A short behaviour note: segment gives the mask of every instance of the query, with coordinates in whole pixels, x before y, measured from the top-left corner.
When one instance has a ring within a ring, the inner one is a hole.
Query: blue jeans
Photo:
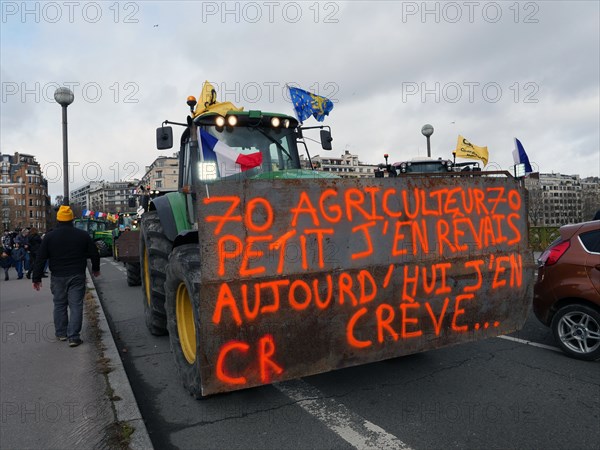
[[[23,262],[22,260],[20,261],[16,261],[14,262],[14,266],[17,272],[18,278],[21,279],[23,278]]]
[[[63,277],[51,276],[51,291],[53,295],[54,307],[54,315],[55,335],[58,337],[66,336],[69,340],[75,339],[79,339],[82,326],[83,316],[83,301],[86,287],[85,282],[86,278],[85,274]],[[68,306],[70,314],[66,311]]]

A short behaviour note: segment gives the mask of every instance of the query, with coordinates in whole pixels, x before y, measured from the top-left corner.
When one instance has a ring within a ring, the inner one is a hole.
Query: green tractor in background
[[[90,235],[96,246],[101,257],[111,256],[113,243],[113,236],[112,229],[114,225],[110,222],[105,220],[88,218],[74,219],[74,226],[79,229],[86,231]]]

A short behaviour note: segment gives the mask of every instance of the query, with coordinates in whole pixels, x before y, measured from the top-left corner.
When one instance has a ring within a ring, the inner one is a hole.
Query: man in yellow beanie
[[[46,234],[38,251],[32,275],[33,288],[39,291],[42,285],[41,281],[46,260],[49,260],[49,266],[51,273],[51,291],[53,295],[54,307],[54,321],[56,337],[61,341],[68,340],[71,347],[76,347],[82,343],[80,336],[83,317],[83,301],[85,289],[87,259],[90,258],[92,263],[92,272],[95,277],[100,276],[100,259],[98,251],[88,233],[73,226],[73,213],[70,207],[64,205],[59,208],[57,215],[58,227]]]

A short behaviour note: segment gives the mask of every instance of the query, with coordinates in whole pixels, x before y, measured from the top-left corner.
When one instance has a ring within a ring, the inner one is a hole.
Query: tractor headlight
[[[225,118],[221,116],[217,116],[215,120],[215,123],[217,127],[223,127],[225,124]]]
[[[280,119],[277,117],[273,117],[271,120],[271,125],[275,128],[279,127],[281,123]]]
[[[227,121],[228,125],[232,127],[236,125],[238,122],[237,116],[233,115],[227,117]]]

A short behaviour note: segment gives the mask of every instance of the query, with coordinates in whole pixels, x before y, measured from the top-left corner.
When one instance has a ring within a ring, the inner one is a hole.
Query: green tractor
[[[101,257],[111,256],[113,243],[112,223],[108,222],[110,221],[88,218],[74,219],[74,226],[79,229],[86,231],[93,240],[98,250]]]
[[[525,191],[512,178],[459,176],[445,165],[446,175],[343,180],[330,173],[303,168],[298,150],[306,128],[320,128],[322,149],[331,150],[331,134],[325,127],[303,127],[293,116],[259,111],[241,111],[230,105],[218,104],[212,95],[203,98],[184,124],[165,121],[156,133],[158,150],[173,147],[172,124],[181,125],[178,190],[152,199],[143,213],[139,233],[139,255],[145,322],[152,335],[169,334],[172,352],[184,387],[196,397],[253,387],[509,333],[521,328],[528,314],[535,269],[526,236]],[[195,98],[187,98],[190,109],[197,105]],[[495,210],[493,223],[487,208]]]
[[[297,145],[303,133],[296,118],[287,115],[258,111],[231,111],[222,114],[208,112],[188,118],[187,124],[165,121],[157,131],[157,149],[168,149],[173,147],[173,129],[165,124],[177,124],[185,127],[180,140],[178,192],[172,192],[152,199],[142,217],[140,227],[140,261],[146,326],[153,335],[169,334],[176,362],[187,389],[197,397],[201,397],[199,340],[198,336],[200,325],[196,312],[199,300],[200,250],[197,215],[198,204],[195,190],[207,185],[248,180],[268,180],[275,183],[279,180],[324,179],[338,178],[334,175],[302,167]],[[207,135],[243,155],[255,155],[260,151],[260,160],[254,159],[254,167],[243,167],[241,172],[231,173],[228,167],[208,152],[202,152],[198,137]],[[321,131],[321,144],[324,150],[331,150],[331,136],[328,127],[317,126]],[[197,101],[188,99],[188,104],[192,109]]]

